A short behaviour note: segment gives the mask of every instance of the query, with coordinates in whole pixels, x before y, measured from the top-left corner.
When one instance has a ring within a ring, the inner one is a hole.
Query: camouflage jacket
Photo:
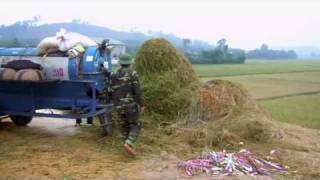
[[[142,94],[139,81],[137,74],[134,70],[125,67],[121,67],[117,72],[111,75],[111,78],[108,90],[110,96],[115,106],[118,107],[134,104],[138,104],[142,108],[143,104]]]

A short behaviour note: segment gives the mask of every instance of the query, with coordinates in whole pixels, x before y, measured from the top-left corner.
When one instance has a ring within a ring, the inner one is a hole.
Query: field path
[[[53,119],[35,118],[28,127],[18,128],[6,119],[0,123],[0,179],[90,179],[94,178],[111,179],[147,179],[162,178],[166,179],[179,177],[180,173],[175,167],[179,159],[173,155],[170,155],[164,152],[156,156],[152,155],[142,156],[132,159],[127,157],[121,148],[120,142],[116,142],[106,143],[111,140],[101,137],[95,133],[92,133],[92,128],[80,128],[75,126],[75,121],[60,119]]]

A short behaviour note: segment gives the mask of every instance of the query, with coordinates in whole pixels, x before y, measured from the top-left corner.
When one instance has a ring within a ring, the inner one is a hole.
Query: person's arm
[[[133,70],[132,77],[132,87],[133,93],[135,100],[140,107],[143,108],[144,106],[143,98],[142,95],[142,91],[138,77],[137,73],[134,71]]]
[[[114,75],[111,73],[108,79],[107,95],[107,96],[110,101],[113,100],[112,97],[113,91],[114,93],[113,83],[113,79]]]

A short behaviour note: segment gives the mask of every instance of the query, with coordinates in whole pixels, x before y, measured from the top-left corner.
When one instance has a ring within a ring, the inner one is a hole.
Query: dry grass
[[[207,82],[201,89],[200,84],[189,62],[167,41],[163,39],[153,39],[145,42],[139,50],[135,59],[134,67],[140,76],[145,95],[146,105],[151,115],[151,119],[161,119],[161,123],[172,124],[165,130],[173,134],[178,134],[181,139],[196,147],[206,147],[223,146],[227,144],[236,144],[241,141],[254,142],[267,142],[272,138],[278,136],[281,132],[265,114],[260,108],[255,101],[243,87],[237,84],[228,81],[216,80]],[[177,118],[182,120],[176,121]]]
[[[190,110],[190,115],[186,118],[176,123],[168,128],[173,132],[186,139],[184,140],[197,147],[209,148],[218,147],[224,147],[227,145],[235,145],[240,143],[238,142],[257,143],[265,143],[281,137],[282,132],[271,119],[259,106],[253,98],[249,96],[248,92],[239,85],[227,81],[217,80],[205,84],[201,91],[200,102],[194,104]]]
[[[143,87],[145,103],[148,113],[155,119],[160,120],[161,123],[173,122],[177,117],[185,115],[191,104],[192,100],[198,96],[198,91],[200,83],[189,61],[168,42],[164,39],[152,39],[145,42],[139,49],[135,58],[134,68],[137,72],[140,78]]]
[[[254,106],[253,100],[251,98],[248,94],[246,90],[239,85],[228,81],[218,80],[212,80],[207,82],[206,82],[201,91],[200,104],[202,108],[212,114],[211,118],[217,119],[222,118],[226,118],[230,116],[234,113],[239,112],[244,106],[249,105]]]

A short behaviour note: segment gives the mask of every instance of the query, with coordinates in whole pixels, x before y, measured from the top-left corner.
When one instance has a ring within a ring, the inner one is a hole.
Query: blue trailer
[[[32,119],[32,117],[40,117],[63,118],[73,119],[88,118],[99,116],[101,121],[104,122],[104,114],[108,112],[112,108],[111,104],[107,103],[104,91],[108,81],[108,75],[112,70],[110,50],[96,46],[87,48],[82,57],[71,58],[67,57],[41,57],[37,56],[36,48],[6,48],[0,49],[0,66],[14,60],[28,60],[40,64],[44,69],[49,79],[42,81],[27,81],[5,80],[0,80],[0,116],[9,116],[14,123],[19,126],[26,126]]]

